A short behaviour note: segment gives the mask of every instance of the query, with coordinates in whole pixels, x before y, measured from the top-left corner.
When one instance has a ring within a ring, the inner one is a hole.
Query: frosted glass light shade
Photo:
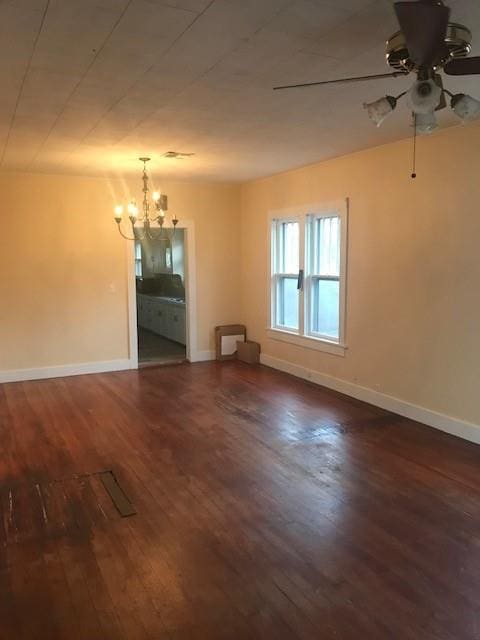
[[[431,133],[432,131],[436,129],[438,125],[436,119],[435,113],[433,111],[430,113],[426,113],[414,114],[414,121],[416,128],[417,133],[422,135]]]
[[[132,217],[136,218],[138,215],[138,208],[134,202],[130,202],[127,207],[129,215]]]
[[[460,118],[465,121],[471,120],[480,115],[480,101],[466,94],[455,94],[451,100],[451,106],[455,114]]]
[[[412,86],[408,93],[408,103],[414,114],[425,114],[432,113],[439,104],[442,92],[441,87],[437,85],[431,78],[430,80],[420,81],[417,80]]]
[[[392,96],[385,96],[371,103],[364,103],[364,107],[367,111],[367,112],[369,118],[378,128],[385,119],[396,107],[396,99]]]

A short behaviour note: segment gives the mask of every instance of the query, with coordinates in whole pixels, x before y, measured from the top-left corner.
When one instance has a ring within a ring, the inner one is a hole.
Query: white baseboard
[[[0,371],[0,383],[14,382],[80,375],[107,372],[120,371],[135,368],[129,359],[116,359],[116,360],[64,365],[26,369],[6,370]]]
[[[191,363],[208,361],[215,360],[215,351],[206,350],[204,351],[197,351],[191,356],[190,360]]]
[[[475,443],[480,444],[480,425],[464,421],[408,402],[353,383],[294,364],[262,353],[259,360],[265,365],[304,379],[384,409]]]

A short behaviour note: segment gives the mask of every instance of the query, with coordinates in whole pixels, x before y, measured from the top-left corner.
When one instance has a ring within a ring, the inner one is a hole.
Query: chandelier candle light
[[[128,203],[127,208],[128,217],[130,221],[132,230],[132,237],[125,234],[121,227],[124,210],[124,205],[118,205],[114,207],[114,217],[120,233],[125,239],[132,240],[142,240],[147,237],[151,239],[158,239],[164,232],[165,214],[168,208],[168,196],[157,191],[152,193],[152,199],[154,210],[156,214],[154,217],[150,217],[151,204],[149,200],[149,196],[150,190],[148,184],[149,179],[146,169],[146,163],[151,159],[147,157],[142,157],[138,159],[143,163],[143,172],[142,176],[143,186],[142,216],[139,220],[139,210],[135,200],[133,199]],[[179,221],[175,214],[172,220],[173,234]],[[152,227],[155,222],[158,226]],[[137,222],[142,226],[136,226]]]

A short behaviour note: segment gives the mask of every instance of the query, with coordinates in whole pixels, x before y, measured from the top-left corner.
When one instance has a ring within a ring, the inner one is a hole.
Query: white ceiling
[[[98,175],[139,170],[138,155],[152,155],[154,174],[183,178],[238,181],[271,174],[410,135],[408,109],[403,103],[379,130],[371,125],[361,105],[386,93],[398,93],[413,82],[405,78],[358,84],[274,92],[273,85],[389,71],[384,62],[384,40],[398,29],[390,0],[0,0],[0,154],[2,171],[27,171]],[[480,54],[480,3],[476,0],[451,0],[452,20],[468,24],[474,33],[473,53]],[[480,98],[480,78],[447,78],[444,84],[453,91],[462,89]],[[196,153],[192,158],[177,160],[160,158],[169,150]],[[457,122],[448,109],[439,117],[443,126]]]

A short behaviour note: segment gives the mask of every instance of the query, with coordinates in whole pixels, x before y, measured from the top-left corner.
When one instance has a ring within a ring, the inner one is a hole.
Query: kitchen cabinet
[[[157,334],[182,344],[186,344],[186,314],[185,303],[172,301],[165,298],[143,294],[137,294],[137,313],[138,325]]]

